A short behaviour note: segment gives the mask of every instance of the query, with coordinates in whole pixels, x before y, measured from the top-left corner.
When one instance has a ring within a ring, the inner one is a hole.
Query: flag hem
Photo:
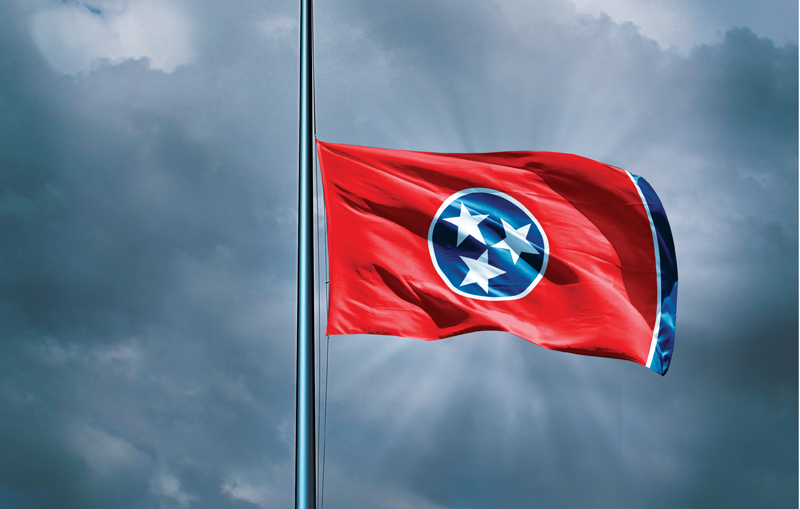
[[[675,251],[671,233],[665,212],[659,199],[647,181],[643,178],[626,171],[637,189],[647,214],[653,236],[657,279],[657,308],[652,341],[646,365],[647,367],[663,376],[667,372],[671,359],[674,342],[676,301],[677,297],[677,268],[675,262]],[[659,217],[658,225],[654,219],[653,214]]]

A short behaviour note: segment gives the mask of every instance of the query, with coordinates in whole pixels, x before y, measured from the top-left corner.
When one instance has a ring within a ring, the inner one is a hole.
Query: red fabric
[[[328,334],[379,334],[431,340],[482,330],[506,331],[546,348],[583,354],[627,359],[645,365],[652,340],[658,298],[653,237],[647,213],[633,181],[625,171],[575,155],[545,152],[512,152],[477,154],[442,154],[390,150],[318,142],[318,153],[323,179],[328,229],[329,270],[330,274]],[[518,300],[498,301],[475,300],[452,292],[435,270],[428,248],[428,231],[439,206],[451,195],[466,188],[490,188],[508,194],[524,205],[539,221],[548,238],[550,254],[544,277],[530,293]]]

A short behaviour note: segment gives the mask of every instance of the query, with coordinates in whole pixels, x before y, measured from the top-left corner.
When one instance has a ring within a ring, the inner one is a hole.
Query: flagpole
[[[315,433],[314,324],[314,307],[313,196],[314,132],[313,77],[313,43],[312,0],[301,0],[300,21],[300,78],[299,163],[298,231],[297,332],[297,363],[295,489],[295,509],[312,509],[316,508]]]

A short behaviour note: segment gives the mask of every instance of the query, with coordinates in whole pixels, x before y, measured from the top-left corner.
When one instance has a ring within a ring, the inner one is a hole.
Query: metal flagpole
[[[316,505],[315,440],[314,314],[313,188],[314,142],[313,75],[313,45],[312,0],[301,0],[300,23],[300,87],[298,243],[297,361],[296,428],[296,452],[295,509],[314,509]]]

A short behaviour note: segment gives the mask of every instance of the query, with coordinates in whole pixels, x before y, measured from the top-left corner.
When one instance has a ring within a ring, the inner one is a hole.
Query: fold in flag
[[[546,152],[510,152],[475,154],[441,154],[370,148],[317,142],[327,213],[330,282],[327,334],[379,334],[431,340],[477,331],[505,331],[549,349],[630,360],[665,375],[673,352],[677,289],[677,268],[672,235],[660,200],[645,179],[620,169],[574,155]]]

